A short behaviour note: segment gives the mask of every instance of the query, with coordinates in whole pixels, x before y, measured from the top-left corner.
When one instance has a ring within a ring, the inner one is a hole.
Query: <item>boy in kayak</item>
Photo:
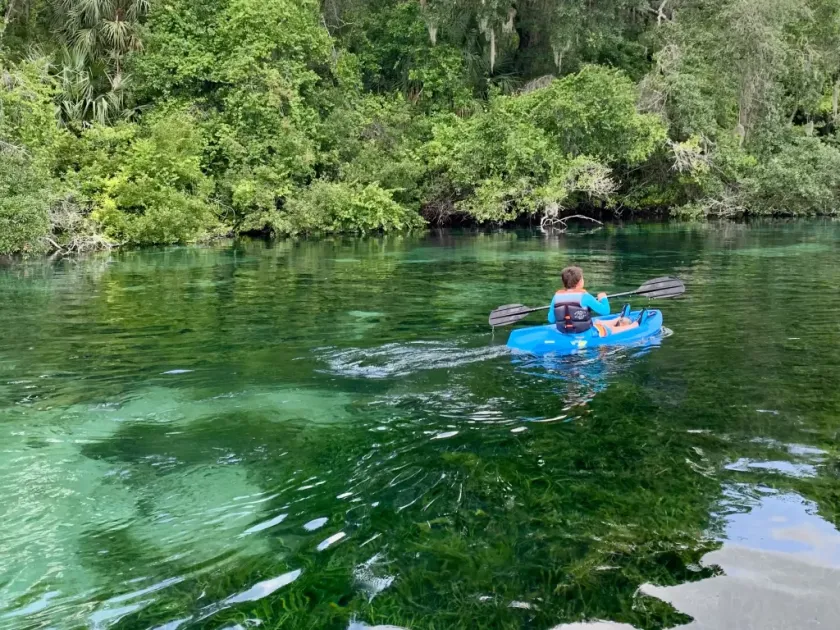
[[[561,276],[564,288],[556,292],[548,312],[548,322],[556,325],[561,332],[572,334],[585,332],[594,327],[597,331],[600,337],[605,337],[619,330],[624,331],[638,327],[638,323],[622,316],[614,320],[606,321],[593,321],[591,313],[601,316],[610,315],[610,306],[606,293],[599,293],[597,299],[585,291],[585,282],[581,268],[574,266],[563,269]]]

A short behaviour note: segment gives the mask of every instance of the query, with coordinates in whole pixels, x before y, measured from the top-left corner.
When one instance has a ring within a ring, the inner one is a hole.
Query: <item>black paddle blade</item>
[[[677,278],[671,277],[661,277],[649,281],[642,285],[635,293],[652,299],[657,299],[675,297],[685,293],[685,286],[682,281]]]
[[[505,326],[519,321],[531,313],[534,310],[521,304],[512,304],[499,307],[490,313],[489,320],[489,325],[492,327]]]

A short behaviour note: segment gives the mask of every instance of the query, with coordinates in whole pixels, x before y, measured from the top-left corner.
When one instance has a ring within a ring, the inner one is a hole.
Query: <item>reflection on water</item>
[[[726,505],[734,512],[727,516],[722,547],[702,558],[702,565],[720,567],[723,575],[699,582],[664,588],[648,585],[641,587],[644,594],[663,599],[695,618],[685,630],[720,629],[776,629],[834,627],[840,614],[840,604],[836,595],[840,586],[840,534],[835,527],[817,515],[818,506],[794,493],[783,493],[764,487],[754,487],[738,484],[726,489]]]
[[[569,238],[513,232],[398,238],[125,251],[77,262],[26,261],[0,270],[0,515],[0,628],[97,628],[183,630],[194,628],[567,628],[572,629],[806,627],[814,619],[833,624],[840,547],[837,529],[838,423],[840,416],[836,252],[840,227],[826,222],[742,226],[632,226]],[[583,265],[592,288],[618,292],[667,273],[682,276],[690,290],[683,300],[659,303],[672,334],[653,346],[606,349],[563,358],[514,356],[505,349],[505,331],[487,331],[486,313],[503,303],[541,304],[557,289],[559,269],[572,262]],[[790,321],[789,302],[810,304],[807,330]],[[778,300],[779,278],[796,280]],[[747,613],[767,625],[746,626]]]

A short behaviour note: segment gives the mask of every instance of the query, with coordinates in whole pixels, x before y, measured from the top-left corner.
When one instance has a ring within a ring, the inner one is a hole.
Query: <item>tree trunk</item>
[[[496,56],[496,45],[495,32],[494,28],[491,28],[490,33],[490,70],[491,74],[493,73],[495,64]]]
[[[15,0],[7,0],[7,2],[4,13],[3,21],[2,30],[0,30],[0,41],[5,34],[7,28],[12,19],[12,14],[14,10],[15,6]]]

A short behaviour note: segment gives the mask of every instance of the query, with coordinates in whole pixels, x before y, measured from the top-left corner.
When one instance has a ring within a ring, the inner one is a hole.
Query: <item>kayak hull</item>
[[[601,338],[595,329],[579,334],[568,334],[559,332],[554,324],[518,329],[511,332],[507,345],[510,349],[533,354],[571,354],[589,348],[608,346],[632,345],[660,334],[663,326],[663,317],[661,311],[646,309],[646,315],[639,327],[625,331],[617,332]],[[617,314],[593,318],[593,321],[607,321],[614,320],[620,316]],[[629,318],[636,320],[641,311],[630,312]]]

